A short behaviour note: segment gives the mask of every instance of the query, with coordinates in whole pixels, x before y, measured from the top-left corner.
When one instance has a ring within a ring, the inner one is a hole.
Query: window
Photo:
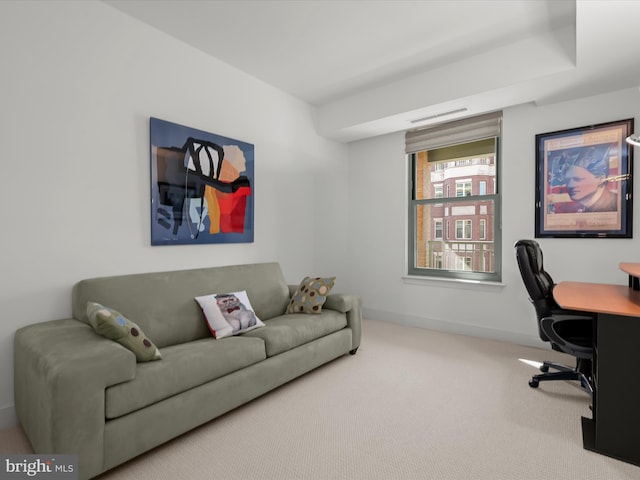
[[[435,220],[434,221],[434,240],[442,239],[443,237],[443,223],[442,219],[437,219]]]
[[[471,186],[472,184],[470,180],[465,180],[463,181],[456,181],[456,197],[471,196],[471,192],[472,190]]]
[[[501,277],[500,252],[501,241],[500,220],[500,193],[499,189],[501,112],[444,124],[431,128],[406,132],[406,148],[409,165],[409,187],[408,274],[430,277],[499,281]]]
[[[433,261],[437,268],[443,268],[443,256],[442,252],[434,252],[433,255]]]
[[[472,240],[471,229],[471,220],[456,220],[456,240],[462,239]]]

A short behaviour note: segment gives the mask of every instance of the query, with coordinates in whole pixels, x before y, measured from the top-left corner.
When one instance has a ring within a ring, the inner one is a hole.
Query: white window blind
[[[487,138],[500,136],[501,132],[501,124],[502,112],[495,112],[478,116],[472,117],[431,127],[407,131],[405,138],[405,146],[406,153],[415,153],[426,150],[464,143]]]

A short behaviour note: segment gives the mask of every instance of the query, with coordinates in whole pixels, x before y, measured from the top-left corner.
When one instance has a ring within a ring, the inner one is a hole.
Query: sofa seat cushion
[[[241,369],[266,359],[264,340],[257,338],[230,337],[219,340],[209,338],[163,348],[163,360],[158,362],[137,363],[136,374],[133,380],[109,387],[106,391],[106,418],[113,419],[129,413]]]
[[[267,357],[271,357],[292,349],[347,327],[346,314],[328,309],[323,309],[321,314],[316,315],[298,314],[288,314],[273,318],[264,322],[266,326],[243,334],[242,338],[253,337],[261,338],[265,343]]]

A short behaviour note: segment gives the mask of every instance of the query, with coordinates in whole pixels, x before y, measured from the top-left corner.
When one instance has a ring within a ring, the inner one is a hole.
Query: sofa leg
[[[355,355],[358,349],[358,347],[356,347],[356,348],[350,351],[349,352],[350,355]]]

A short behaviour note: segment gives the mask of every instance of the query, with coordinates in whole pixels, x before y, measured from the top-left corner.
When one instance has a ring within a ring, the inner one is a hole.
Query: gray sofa
[[[22,328],[16,332],[14,342],[16,413],[36,453],[78,454],[80,479],[91,478],[233,409],[321,365],[347,353],[355,353],[360,344],[361,332],[360,300],[357,296],[329,293],[321,314],[284,314],[295,286],[287,285],[277,262],[118,276],[83,280],[74,286],[72,297],[72,318],[44,322]],[[256,314],[267,325],[243,334],[215,340],[209,330],[194,296],[246,290]],[[138,363],[134,354],[119,344],[97,334],[89,324],[86,311],[87,302],[96,302],[117,310],[138,325],[160,350],[162,360]]]

